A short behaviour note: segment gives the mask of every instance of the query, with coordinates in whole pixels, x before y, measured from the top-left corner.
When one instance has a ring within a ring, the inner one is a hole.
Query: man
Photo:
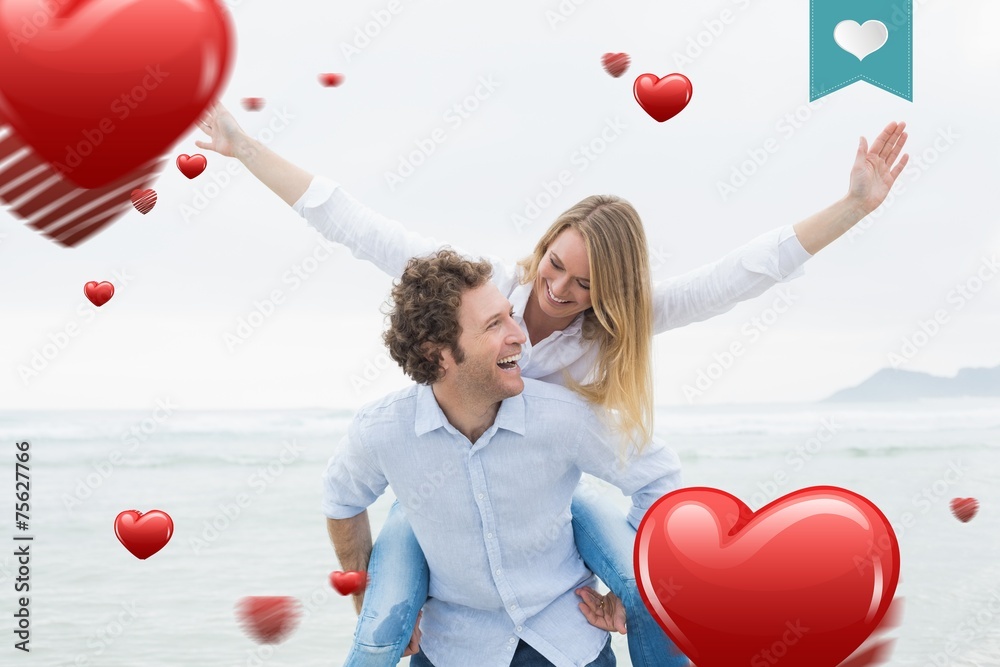
[[[576,394],[560,386],[521,378],[517,362],[525,336],[513,317],[512,307],[491,281],[491,264],[467,260],[450,250],[410,261],[392,293],[393,307],[384,338],[391,355],[418,384],[361,408],[325,475],[323,507],[341,566],[365,570],[372,541],[365,508],[391,485],[405,512],[430,568],[429,593],[417,636],[420,646],[410,665],[445,667],[539,665],[607,667],[615,665],[608,630],[623,626],[610,614],[582,614],[573,593],[596,582],[576,551],[570,513],[571,498],[583,471],[607,480],[633,497],[628,519],[635,528],[650,504],[679,485],[679,464],[674,454],[660,444],[650,444],[640,456],[631,448],[627,458],[620,455],[619,442],[596,412]]]

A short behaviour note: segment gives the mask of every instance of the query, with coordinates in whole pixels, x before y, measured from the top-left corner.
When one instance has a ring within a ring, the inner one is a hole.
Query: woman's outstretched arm
[[[345,245],[356,257],[372,262],[391,277],[399,276],[410,257],[431,253],[443,245],[437,240],[409,231],[400,223],[382,216],[347,194],[337,183],[321,176],[317,177],[286,160],[246,134],[226,108],[217,103],[198,122],[199,127],[210,136],[210,141],[195,141],[197,147],[215,151],[222,155],[239,159],[253,175],[288,204],[328,240]]]
[[[286,160],[250,136],[243,130],[225,107],[217,103],[207,111],[198,122],[198,126],[210,137],[210,141],[195,140],[196,146],[203,149],[212,150],[228,157],[234,157],[244,164],[253,175],[289,205],[294,205],[306,191],[314,176]]]
[[[654,331],[658,333],[725,313],[742,301],[757,297],[775,285],[802,276],[802,265],[814,254],[841,236],[882,204],[909,159],[906,154],[894,165],[906,141],[905,123],[889,123],[869,150],[866,140],[862,137],[852,169],[848,193],[840,200],[800,222],[767,232],[716,261],[665,281],[654,284]]]
[[[855,161],[850,176],[849,192],[843,199],[802,221],[794,225],[795,234],[805,250],[812,255],[827,246],[880,206],[908,162],[907,153],[896,163],[908,136],[904,131],[905,123],[892,123],[888,125],[877,138],[869,151],[866,138],[861,137]]]

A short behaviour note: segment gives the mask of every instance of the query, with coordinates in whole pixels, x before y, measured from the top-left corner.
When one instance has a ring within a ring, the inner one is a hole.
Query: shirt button
[[[487,533],[487,538],[492,538],[493,536],[493,534],[491,533]]]
[[[477,495],[479,499],[483,499],[484,498],[484,494],[481,493]]]
[[[509,639],[509,643],[514,643],[516,641],[514,637],[512,637]]]
[[[501,569],[497,569],[496,572],[497,575],[500,575],[502,571]]]
[[[515,627],[517,631],[521,631],[522,630],[522,626],[519,625]]]
[[[510,610],[516,610],[517,606],[516,604],[512,604],[511,606],[510,604]]]

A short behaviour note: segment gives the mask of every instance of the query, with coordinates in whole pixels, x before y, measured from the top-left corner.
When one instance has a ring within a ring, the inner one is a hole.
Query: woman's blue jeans
[[[411,637],[418,613],[427,597],[429,573],[425,558],[405,516],[396,502],[392,507],[373,548],[368,570],[370,578],[356,629],[354,643],[344,667],[394,667],[399,661]],[[648,612],[638,591],[633,570],[633,547],[636,533],[622,512],[602,504],[578,490],[572,501],[573,526],[577,548],[586,564],[623,602],[627,616],[627,634],[631,663],[637,667],[686,667],[688,662]]]

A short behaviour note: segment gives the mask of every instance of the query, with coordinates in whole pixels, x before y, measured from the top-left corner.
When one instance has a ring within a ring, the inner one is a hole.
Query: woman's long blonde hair
[[[583,236],[590,265],[590,293],[592,307],[585,312],[582,333],[585,339],[598,341],[598,361],[586,385],[566,376],[567,386],[592,403],[604,407],[616,428],[620,430],[626,445],[631,441],[639,451],[650,441],[653,430],[652,330],[653,325],[652,296],[647,241],[639,215],[629,202],[612,195],[595,195],[586,198],[563,213],[540,238],[532,254],[517,263],[522,269],[521,284],[531,284],[536,279],[539,265],[551,243],[564,229],[573,228]]]

